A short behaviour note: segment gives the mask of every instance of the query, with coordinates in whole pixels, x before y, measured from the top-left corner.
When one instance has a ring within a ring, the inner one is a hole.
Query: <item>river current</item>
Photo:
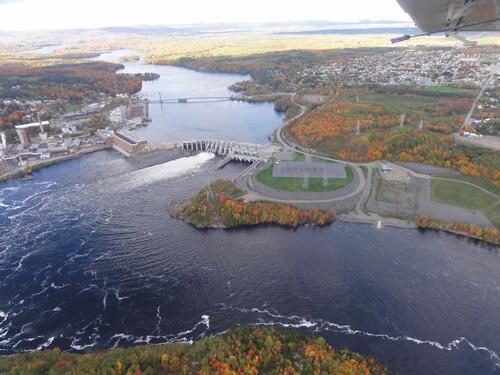
[[[375,357],[400,374],[500,374],[500,256],[497,248],[441,232],[385,228],[380,231],[369,225],[338,223],[322,228],[305,227],[293,230],[271,226],[230,230],[199,230],[169,217],[166,210],[170,201],[186,198],[215,178],[230,178],[243,170],[244,165],[232,164],[214,172],[215,157],[205,153],[142,169],[113,151],[103,151],[35,172],[33,181],[14,180],[0,184],[0,355],[54,347],[80,352],[147,343],[188,342],[241,325],[273,326],[325,337],[335,348],[343,347]],[[240,134],[245,141],[263,142],[281,118],[269,104],[202,103],[163,107],[191,124],[200,117],[200,131],[184,129],[183,123],[160,111],[143,135],[152,140],[205,136],[210,133],[233,140]],[[160,67],[164,74],[161,84],[173,90],[175,80],[199,87],[201,96],[218,96],[230,83],[247,77],[193,72],[178,68]],[[237,119],[218,126],[208,118],[214,112]],[[126,64],[128,69],[138,69],[136,63]]]

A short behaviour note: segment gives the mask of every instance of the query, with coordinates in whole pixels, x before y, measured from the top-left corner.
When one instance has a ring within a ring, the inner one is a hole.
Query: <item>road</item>
[[[296,94],[291,92],[290,96],[293,103],[300,107],[300,111],[297,115],[283,123],[275,132],[276,140],[282,146],[285,151],[294,152],[302,154],[307,158],[318,157],[350,166],[357,175],[359,182],[355,190],[341,197],[333,197],[329,199],[308,199],[310,200],[280,199],[261,195],[254,189],[252,177],[262,164],[253,165],[244,172],[240,179],[248,190],[247,200],[263,200],[293,204],[319,204],[339,202],[360,195],[353,210],[347,214],[339,215],[338,219],[353,222],[379,224],[407,228],[415,228],[415,224],[403,220],[383,217],[373,213],[366,212],[365,207],[372,191],[373,173],[372,168],[378,167],[380,162],[360,163],[355,163],[328,157],[319,154],[313,150],[307,149],[294,143],[283,136],[283,129],[292,122],[303,116],[307,108],[295,101]],[[465,181],[453,180],[459,182],[475,187],[491,195],[494,194],[477,185]],[[417,175],[424,178],[430,178],[430,176],[419,175],[412,171],[407,169],[410,174]],[[361,168],[362,166],[366,168],[367,172],[366,177]],[[483,92],[488,83],[487,81],[481,90]],[[482,96],[481,92],[476,101]]]
[[[288,93],[293,103],[300,107],[300,112],[292,118],[284,122],[276,131],[276,140],[278,141],[285,151],[296,152],[304,155],[308,157],[318,156],[324,159],[334,161],[352,166],[358,175],[360,183],[356,189],[350,193],[344,196],[327,199],[317,199],[313,200],[297,199],[280,199],[264,196],[255,191],[252,183],[251,176],[260,166],[260,165],[253,166],[244,171],[240,178],[243,182],[251,191],[247,198],[251,200],[264,200],[295,204],[320,203],[328,203],[341,201],[357,195],[365,188],[366,182],[364,174],[359,167],[353,163],[346,162],[339,160],[322,156],[311,150],[310,151],[306,151],[298,145],[285,141],[282,135],[283,128],[295,120],[304,115],[306,107],[300,104],[295,101],[296,93]]]
[[[497,66],[493,67],[490,74],[488,75],[483,84],[478,95],[475,99],[469,112],[468,113],[460,130],[463,130],[466,126],[470,124],[472,116],[476,108],[477,104],[482,96],[487,87],[492,83],[495,78],[495,76],[496,72],[499,68],[498,64]]]
[[[333,202],[350,198],[357,195],[362,191],[364,191],[362,196],[368,198],[371,184],[367,184],[367,180],[360,166],[365,164],[347,162],[342,160],[332,158],[321,155],[312,150],[306,150],[302,147],[292,142],[286,140],[283,136],[283,129],[292,122],[304,115],[306,107],[300,104],[295,101],[296,94],[295,93],[291,95],[291,99],[294,104],[300,107],[300,113],[282,124],[276,131],[276,138],[285,150],[296,152],[304,155],[307,157],[311,157],[316,156],[328,160],[344,164],[351,166],[357,175],[359,180],[359,185],[354,191],[342,197],[323,200],[309,200],[308,202],[320,203]],[[361,208],[364,204],[363,199],[360,199],[356,207],[357,214],[361,214],[364,212]],[[371,177],[370,172],[367,176]],[[366,189],[367,185],[370,188]]]

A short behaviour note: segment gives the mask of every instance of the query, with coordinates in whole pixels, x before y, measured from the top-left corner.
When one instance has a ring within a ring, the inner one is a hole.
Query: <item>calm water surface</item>
[[[214,173],[215,160],[211,154],[201,154],[148,168],[140,169],[113,151],[105,151],[36,172],[33,181],[11,181],[0,185],[0,354],[55,347],[80,352],[145,343],[188,342],[241,325],[260,325],[281,327],[324,337],[337,348],[342,346],[377,358],[400,374],[500,374],[500,257],[496,248],[443,233],[385,228],[379,231],[368,225],[336,223],[326,228],[304,228],[290,230],[272,226],[224,231],[203,231],[172,219],[165,213],[169,201],[188,197],[211,179],[232,177],[243,169],[243,165],[231,165]],[[146,129],[152,138],[177,134],[180,138],[184,131],[180,122],[172,122],[165,134],[160,121]],[[269,124],[279,118],[269,107],[269,119],[254,123],[258,130],[251,136],[264,141]],[[247,123],[241,122],[220,135],[245,134]],[[218,90],[225,90],[228,80],[221,78]],[[245,113],[233,108],[236,118],[245,118]],[[258,112],[264,107],[244,104]],[[189,133],[194,137],[205,133]]]
[[[281,124],[283,116],[275,111],[273,103],[252,103],[228,101],[224,102],[172,104],[150,104],[150,110],[151,124],[147,127],[134,131],[150,141],[178,140],[203,139],[218,139],[257,143],[267,143],[273,131]],[[237,74],[213,73],[198,72],[180,67],[151,65],[144,65],[139,62],[126,62],[123,73],[134,73],[155,72],[160,74],[160,78],[154,81],[144,82],[140,95],[151,100],[158,100],[161,94],[162,99],[194,97],[226,97],[234,94],[228,88],[231,84],[251,78],[249,76]],[[120,56],[133,54],[134,51],[122,50],[100,56],[98,60],[119,62]]]

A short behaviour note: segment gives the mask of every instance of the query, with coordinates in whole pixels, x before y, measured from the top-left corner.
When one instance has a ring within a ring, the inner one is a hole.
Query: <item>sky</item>
[[[248,1],[232,0],[115,0],[0,0],[0,30],[41,30],[87,28],[96,28],[109,26],[158,25],[174,25],[200,23],[216,23],[239,22],[243,23],[260,22],[309,21],[313,20],[328,21],[393,20],[410,21],[410,19],[399,6],[396,0],[255,0]]]

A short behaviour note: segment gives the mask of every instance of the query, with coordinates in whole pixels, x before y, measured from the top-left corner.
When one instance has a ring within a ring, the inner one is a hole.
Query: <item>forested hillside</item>
[[[108,95],[115,95],[121,93],[132,94],[138,92],[142,86],[142,79],[138,76],[126,74],[115,74],[123,65],[103,62],[83,62],[41,67],[32,67],[18,64],[14,65],[0,65],[0,98],[31,99],[38,99],[42,100],[55,99],[65,100],[72,103],[79,103],[85,99],[94,100],[102,93]]]

